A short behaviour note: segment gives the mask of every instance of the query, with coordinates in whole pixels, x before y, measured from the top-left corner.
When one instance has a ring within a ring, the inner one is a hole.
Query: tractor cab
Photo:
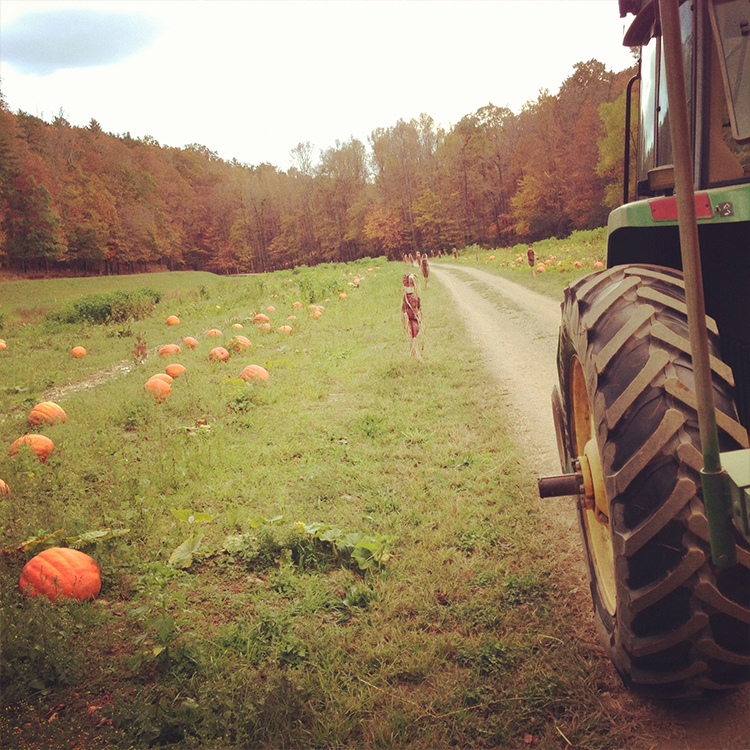
[[[694,158],[695,189],[705,189],[750,181],[750,40],[750,4],[745,0],[726,0],[722,2],[683,2],[679,9],[685,79]],[[663,46],[656,2],[620,1],[621,16],[634,11],[636,16],[624,38],[624,45],[641,48],[640,73],[640,100],[638,127],[636,198],[670,195],[675,188]]]

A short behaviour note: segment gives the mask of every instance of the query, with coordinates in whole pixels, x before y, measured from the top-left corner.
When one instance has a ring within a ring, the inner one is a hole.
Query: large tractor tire
[[[699,472],[702,465],[694,383],[682,275],[668,268],[635,265],[616,267],[581,278],[566,289],[558,353],[563,461],[570,472],[579,457],[588,495],[579,502],[579,517],[587,560],[596,621],[605,649],[628,687],[642,694],[663,697],[697,697],[732,689],[750,680],[750,550],[745,540],[737,533],[737,566],[720,569],[712,564]],[[708,320],[714,394],[721,451],[747,448],[747,434],[735,415],[732,372],[719,358],[718,334],[713,320]]]

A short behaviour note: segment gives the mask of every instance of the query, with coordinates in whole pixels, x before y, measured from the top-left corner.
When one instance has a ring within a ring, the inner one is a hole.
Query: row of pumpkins
[[[53,547],[42,551],[27,562],[20,575],[19,588],[23,595],[31,597],[44,596],[50,599],[67,598],[86,600],[96,597],[101,589],[101,572],[96,562],[89,555],[72,548]],[[27,434],[13,442],[9,449],[9,455],[14,456],[25,446],[31,449],[43,464],[54,449],[53,440],[41,434]],[[28,423],[33,426],[65,423],[67,416],[64,409],[54,402],[46,401],[35,405],[28,416]],[[11,490],[6,482],[0,478],[0,496],[10,496]]]
[[[182,364],[172,363],[165,367],[165,372],[154,375],[144,384],[144,389],[152,394],[157,402],[162,403],[171,396],[172,382],[187,370]],[[259,365],[252,364],[244,367],[239,376],[246,381],[254,380],[263,381],[269,378],[268,370]],[[230,347],[238,352],[249,349],[252,345],[251,341],[245,336],[237,334],[230,339]],[[211,349],[208,356],[210,361],[228,362],[231,353],[224,347],[218,346]],[[167,358],[181,354],[182,348],[177,344],[166,344],[158,350],[159,357]],[[265,313],[257,313],[252,320],[257,324],[259,330],[271,330],[270,319]],[[193,337],[187,336],[181,340],[188,349],[194,350],[199,342]],[[223,336],[221,329],[213,328],[206,333],[209,338],[216,338]],[[169,326],[181,325],[178,316],[170,315],[165,322]],[[283,333],[292,333],[292,327],[283,324],[279,329]],[[238,330],[244,327],[236,322],[233,327]],[[275,312],[274,306],[269,306],[266,311]],[[301,303],[295,302],[294,307],[302,307]],[[322,309],[316,306],[316,311],[322,314]],[[297,316],[288,316],[294,320]]]
[[[101,590],[101,572],[93,557],[73,548],[53,547],[42,551],[26,563],[20,576],[19,587],[22,594],[31,597],[44,596],[52,600],[63,598],[86,600],[95,598]],[[159,373],[148,380],[144,388],[153,393],[158,402],[165,400],[171,392],[171,382],[187,370],[182,364],[172,363],[165,368],[166,373]],[[16,440],[9,448],[9,455],[16,455],[24,445],[29,447],[43,464],[55,448],[52,440],[42,434],[27,434]],[[47,401],[37,404],[28,415],[29,425],[57,424],[66,422],[66,412],[56,403]],[[269,371],[258,365],[247,365],[239,376],[247,381],[268,379]],[[229,342],[238,351],[245,350],[252,344],[245,336],[237,335]],[[209,354],[210,359],[226,362],[230,354],[224,347],[215,347]],[[260,330],[271,330],[270,320],[267,315],[260,313],[253,318]],[[181,348],[173,343],[159,349],[159,355],[165,357],[181,353]],[[324,307],[310,304],[310,316],[316,319],[322,316]],[[71,349],[71,355],[79,359],[86,355],[86,350],[80,346]],[[10,495],[10,487],[0,478],[0,496]],[[190,336],[182,339],[191,350],[199,343]],[[168,316],[167,326],[179,325],[180,321],[176,316]],[[223,335],[219,329],[211,329],[207,334],[211,338]],[[282,333],[292,333],[291,326],[284,325],[279,328]],[[0,338],[0,349],[6,349],[6,342]],[[299,301],[292,304],[297,310],[303,307]],[[358,286],[361,278],[357,277],[351,285]],[[275,312],[275,307],[269,306],[265,312]],[[347,298],[343,291],[338,297],[342,300]],[[235,328],[242,328],[241,324],[235,324]],[[292,315],[287,320],[297,319]]]
[[[31,597],[44,596],[50,599],[69,599],[88,600],[96,597],[101,589],[101,572],[95,560],[87,554],[73,548],[53,547],[42,551],[26,563],[19,578],[19,589],[23,595]],[[151,376],[143,388],[152,393],[159,403],[167,399],[171,393],[171,382],[187,371],[183,365],[171,362],[162,373]],[[53,441],[42,434],[26,434],[12,443],[8,454],[14,456],[25,446],[35,453],[40,462],[44,463],[55,448]],[[46,401],[36,405],[29,414],[28,423],[33,426],[64,423],[67,417],[65,412],[57,403]],[[268,370],[259,365],[252,364],[245,367],[240,374],[241,379],[263,381],[269,378]],[[230,343],[235,350],[242,351],[252,346],[250,340],[241,335],[235,335]],[[223,361],[229,360],[229,353],[224,347],[214,347],[209,354],[209,359]],[[168,344],[159,349],[159,355],[165,358],[182,352],[178,344]],[[260,330],[270,330],[270,320],[267,315],[260,313],[253,318]],[[0,497],[11,494],[10,486],[0,478]],[[318,319],[323,313],[323,306],[311,305],[311,317]],[[197,339],[187,336],[182,341],[188,348],[193,349],[198,345]],[[71,355],[80,358],[86,356],[86,350],[80,346],[71,349]],[[176,316],[169,316],[166,321],[168,326],[179,325],[180,321]],[[213,338],[223,335],[219,329],[210,329],[207,335]],[[291,326],[285,325],[278,329],[284,333],[291,333]],[[6,342],[0,339],[0,349],[6,348]],[[266,312],[275,312],[274,306],[269,306]],[[302,304],[295,301],[294,308],[301,308]],[[347,294],[341,293],[340,298],[345,299]],[[242,328],[241,324],[235,324],[235,328]]]

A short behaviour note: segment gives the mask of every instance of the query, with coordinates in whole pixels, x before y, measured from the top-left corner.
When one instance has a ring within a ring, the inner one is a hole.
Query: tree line
[[[94,118],[87,127],[72,127],[62,112],[50,122],[24,112],[11,112],[0,92],[0,266],[19,272],[127,273],[151,268],[208,270],[219,273],[260,272],[298,265],[382,255],[394,258],[417,250],[433,253],[467,245],[506,246],[601,226],[621,195],[625,87],[633,71],[612,72],[596,60],[577,64],[556,95],[543,91],[518,114],[489,103],[445,131],[428,115],[373,130],[366,145],[354,138],[321,151],[316,163],[311,143],[300,143],[292,152],[293,166],[285,172],[266,162],[256,166],[221,159],[205,146],[194,144],[179,148],[162,145],[152,138],[106,133]]]

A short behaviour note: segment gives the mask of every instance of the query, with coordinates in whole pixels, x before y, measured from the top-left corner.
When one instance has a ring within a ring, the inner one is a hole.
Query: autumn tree
[[[365,234],[374,244],[379,254],[385,254],[391,260],[400,258],[405,245],[404,228],[403,219],[386,207],[378,207],[370,210],[366,217],[364,229]]]

